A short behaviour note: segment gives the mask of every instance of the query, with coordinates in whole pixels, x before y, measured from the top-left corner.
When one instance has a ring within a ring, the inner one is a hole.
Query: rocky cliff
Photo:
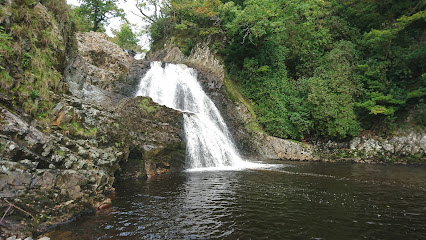
[[[0,202],[0,207],[2,214],[10,207],[0,225],[1,233],[0,238],[12,235],[29,236],[50,226],[67,220],[80,213],[102,208],[111,203],[107,195],[114,191],[114,182],[119,178],[130,182],[132,178],[144,177],[176,171],[182,169],[185,157],[185,143],[183,137],[183,115],[178,111],[156,104],[150,98],[138,97],[133,99],[133,93],[138,81],[149,65],[146,61],[137,61],[116,45],[110,42],[104,33],[75,33],[75,52],[67,57],[66,65],[61,66],[62,72],[58,72],[61,86],[66,86],[58,91],[50,90],[51,107],[43,114],[43,118],[36,118],[24,109],[20,110],[14,99],[24,93],[11,89],[0,93]],[[28,7],[28,11],[40,12],[36,8],[42,9],[49,17],[44,18],[52,29],[60,29],[48,10],[39,3],[37,5]],[[33,101],[39,103],[48,97],[41,96]],[[17,78],[21,75],[11,75],[14,82]]]

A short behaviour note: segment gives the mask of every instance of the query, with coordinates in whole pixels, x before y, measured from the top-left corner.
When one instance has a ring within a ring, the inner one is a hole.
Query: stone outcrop
[[[371,133],[366,133],[347,141],[341,142],[325,141],[319,141],[315,142],[315,148],[322,159],[326,159],[330,161],[347,161],[371,163],[383,162],[390,163],[388,162],[407,164],[424,164],[426,149],[426,136],[424,132],[418,131],[413,131],[413,128],[405,131],[401,130],[397,131],[394,135],[384,137],[372,135]]]
[[[375,137],[370,135],[366,135],[354,138],[350,141],[349,146],[351,150],[357,150],[364,151],[366,155],[376,156],[381,155],[385,157],[402,156],[413,156],[417,154],[424,154],[426,150],[426,134],[412,131],[406,132],[400,132],[393,136],[386,138],[379,137]]]
[[[174,171],[183,168],[185,147],[181,133],[183,120],[180,112],[155,104],[148,98],[139,97],[133,99],[125,98],[111,111],[92,104],[85,103],[75,97],[65,97],[55,108],[52,114],[54,125],[44,133],[35,122],[30,123],[1,107],[0,144],[1,167],[0,172],[0,197],[9,199],[38,218],[40,225],[36,228],[43,228],[44,221],[57,222],[64,220],[88,208],[96,207],[106,199],[105,193],[113,191],[113,184],[119,171],[124,171],[127,178],[140,177]],[[13,215],[7,217],[8,221],[20,221],[28,217],[16,211]]]
[[[135,59],[125,51],[115,44],[109,41],[109,37],[105,33],[91,32],[84,33],[76,33],[77,45],[78,52],[76,56],[70,60],[65,71],[65,81],[70,85],[70,91],[73,95],[82,99],[88,101],[106,106],[115,105],[123,96],[116,93],[116,89],[125,79]]]
[[[78,51],[78,55],[74,64],[76,64],[79,69],[83,74],[84,81],[88,84],[99,86],[101,88],[107,90],[113,90],[114,84],[119,78],[126,74],[134,60],[134,58],[115,44],[109,41],[109,37],[105,33],[93,32],[80,32],[76,34]],[[83,65],[77,61],[84,61]],[[84,70],[80,68],[84,66]]]

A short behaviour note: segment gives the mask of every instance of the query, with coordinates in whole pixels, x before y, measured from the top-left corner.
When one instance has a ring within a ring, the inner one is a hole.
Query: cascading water
[[[202,89],[197,80],[196,71],[182,64],[166,64],[162,66],[162,62],[152,62],[150,70],[146,74],[141,80],[136,96],[147,96],[152,98],[156,102],[165,106],[185,112],[184,117],[184,125],[187,144],[187,160],[186,167],[190,169],[211,168],[222,168],[231,167],[235,168],[246,167],[250,164],[242,160],[233,142],[226,125],[218,110]]]

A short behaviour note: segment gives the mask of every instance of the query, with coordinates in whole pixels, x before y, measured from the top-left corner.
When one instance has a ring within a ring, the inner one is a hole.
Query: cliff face
[[[50,105],[40,118],[38,112],[32,113],[20,108],[14,99],[27,97],[25,91],[14,90],[17,84],[28,84],[20,78],[19,67],[8,66],[13,84],[0,92],[0,198],[0,208],[3,215],[10,204],[14,205],[8,213],[0,226],[1,238],[12,235],[28,236],[51,225],[67,220],[76,214],[108,205],[110,201],[106,195],[114,190],[114,182],[119,178],[126,179],[166,173],[180,170],[184,165],[185,143],[183,137],[183,118],[182,113],[154,103],[150,98],[138,97],[133,99],[133,93],[141,76],[150,64],[144,61],[137,61],[117,46],[109,42],[106,34],[93,33],[77,33],[75,37],[77,50],[73,55],[69,55],[66,62],[59,63],[55,70],[59,81],[56,85],[64,87],[50,89],[50,94],[31,99],[36,104],[40,104],[49,98]],[[50,12],[39,3],[32,7],[28,7],[28,11],[37,14],[42,11],[48,16],[43,18],[49,28],[58,30],[54,36],[65,45],[65,38],[61,37],[59,27]],[[42,51],[51,46],[40,45],[36,47]],[[2,86],[8,83],[2,79]],[[12,74],[14,68],[18,73]]]

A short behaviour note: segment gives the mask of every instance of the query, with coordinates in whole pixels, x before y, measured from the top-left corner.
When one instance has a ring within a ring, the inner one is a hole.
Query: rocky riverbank
[[[1,95],[0,124],[0,193],[2,214],[12,204],[0,226],[2,238],[13,235],[20,237],[32,236],[54,224],[66,221],[83,212],[106,207],[110,202],[108,194],[114,192],[114,183],[118,177],[129,179],[178,171],[184,166],[185,144],[183,137],[183,117],[182,113],[154,103],[150,98],[138,97],[133,99],[134,82],[141,76],[148,65],[143,61],[136,61],[116,45],[109,42],[106,35],[98,33],[77,33],[78,55],[69,62],[64,76],[70,88],[70,93],[54,96],[58,101],[50,112],[47,126],[23,113],[17,112],[6,106],[13,106],[12,100],[6,95]]]

